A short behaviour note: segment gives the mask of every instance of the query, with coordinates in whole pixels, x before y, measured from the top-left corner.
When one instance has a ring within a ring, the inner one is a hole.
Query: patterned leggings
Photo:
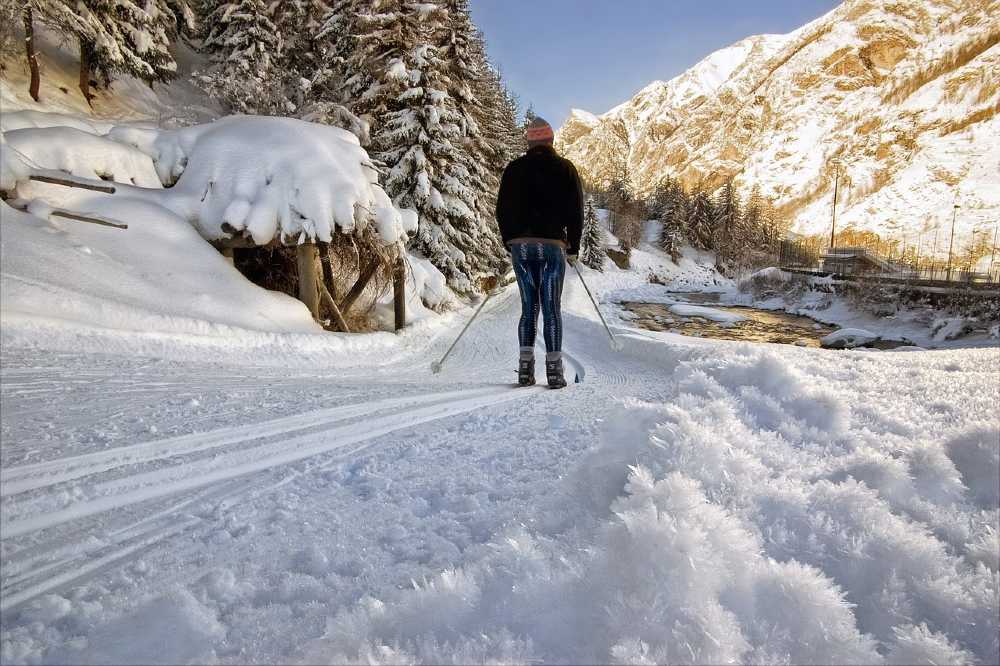
[[[523,350],[534,346],[536,336],[538,315],[541,307],[544,321],[544,338],[547,352],[561,352],[562,334],[561,301],[566,261],[564,248],[554,244],[537,242],[513,243],[511,247],[513,265],[521,296],[522,311],[518,331],[520,346]]]

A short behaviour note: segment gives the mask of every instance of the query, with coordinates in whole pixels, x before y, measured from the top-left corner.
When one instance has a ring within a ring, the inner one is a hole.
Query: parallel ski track
[[[106,471],[122,466],[138,464],[274,436],[292,434],[389,408],[440,402],[451,398],[472,397],[486,393],[494,393],[494,389],[483,389],[476,391],[457,391],[381,400],[371,403],[360,403],[277,418],[272,420],[163,439],[101,451],[0,470],[0,498]]]
[[[5,470],[3,486],[6,495],[15,495],[121,467],[168,459],[200,451],[244,445],[264,439],[263,444],[233,451],[224,450],[209,458],[187,459],[162,469],[94,485],[96,495],[65,508],[4,520],[3,541],[138,504],[184,493],[195,493],[157,512],[110,531],[93,534],[85,527],[70,535],[58,534],[46,542],[30,545],[5,560],[0,610],[5,612],[49,592],[89,579],[107,568],[136,557],[167,538],[200,527],[211,530],[219,510],[236,504],[239,496],[265,494],[296,479],[303,471],[295,469],[274,482],[262,485],[247,476],[320,456],[315,464],[324,469],[369,448],[373,440],[385,434],[524,397],[545,389],[516,389],[492,387],[470,391],[448,391],[346,406],[203,433],[168,439]],[[215,507],[204,519],[196,514],[198,507]],[[81,545],[87,538],[92,545]]]

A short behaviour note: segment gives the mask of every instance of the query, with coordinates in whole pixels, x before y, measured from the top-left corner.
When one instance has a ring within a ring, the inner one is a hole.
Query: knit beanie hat
[[[540,117],[535,117],[528,125],[526,131],[526,137],[529,147],[534,147],[539,145],[552,144],[554,140],[554,133],[552,127],[545,120]]]

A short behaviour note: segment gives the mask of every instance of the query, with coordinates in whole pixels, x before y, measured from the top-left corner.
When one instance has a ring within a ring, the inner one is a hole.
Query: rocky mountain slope
[[[654,82],[625,103],[600,116],[576,110],[558,133],[557,145],[593,181],[606,180],[625,163],[638,191],[650,191],[665,175],[680,178],[686,186],[714,189],[732,176],[745,197],[756,184],[799,233],[829,233],[835,174],[841,170],[837,228],[870,229],[912,245],[920,240],[928,252],[936,224],[940,226],[938,253],[947,252],[947,231],[956,197],[960,206],[956,235],[963,242],[975,232],[992,235],[1000,209],[1000,0],[848,0],[833,11],[789,34],[754,36],[712,54],[674,80]]]

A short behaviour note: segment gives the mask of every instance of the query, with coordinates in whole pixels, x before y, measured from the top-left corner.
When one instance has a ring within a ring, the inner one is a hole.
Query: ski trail
[[[390,408],[439,402],[462,396],[473,397],[494,392],[494,388],[468,391],[453,391],[382,400],[370,403],[361,403],[277,418],[267,421],[219,429],[205,433],[196,433],[119,447],[114,449],[16,467],[0,471],[0,497],[5,497],[125,466],[143,463],[274,436],[294,433],[324,426],[330,423],[360,416]]]
[[[220,454],[211,459],[179,464],[169,468],[106,483],[95,486],[97,497],[79,502],[60,510],[45,512],[21,518],[5,518],[4,536],[5,540],[79,519],[239,477],[248,474],[295,462],[371,440],[388,433],[464,413],[480,407],[486,407],[522,398],[541,390],[541,388],[493,390],[483,395],[391,413],[362,422],[349,424],[299,436],[232,454]],[[140,487],[120,491],[124,485]]]
[[[0,611],[6,611],[12,608],[63,585],[71,583],[94,574],[106,567],[114,564],[131,555],[179,533],[200,522],[196,517],[162,530],[157,530],[151,536],[88,562],[77,568],[47,578],[44,582],[29,586],[15,593],[4,592],[0,607]]]

